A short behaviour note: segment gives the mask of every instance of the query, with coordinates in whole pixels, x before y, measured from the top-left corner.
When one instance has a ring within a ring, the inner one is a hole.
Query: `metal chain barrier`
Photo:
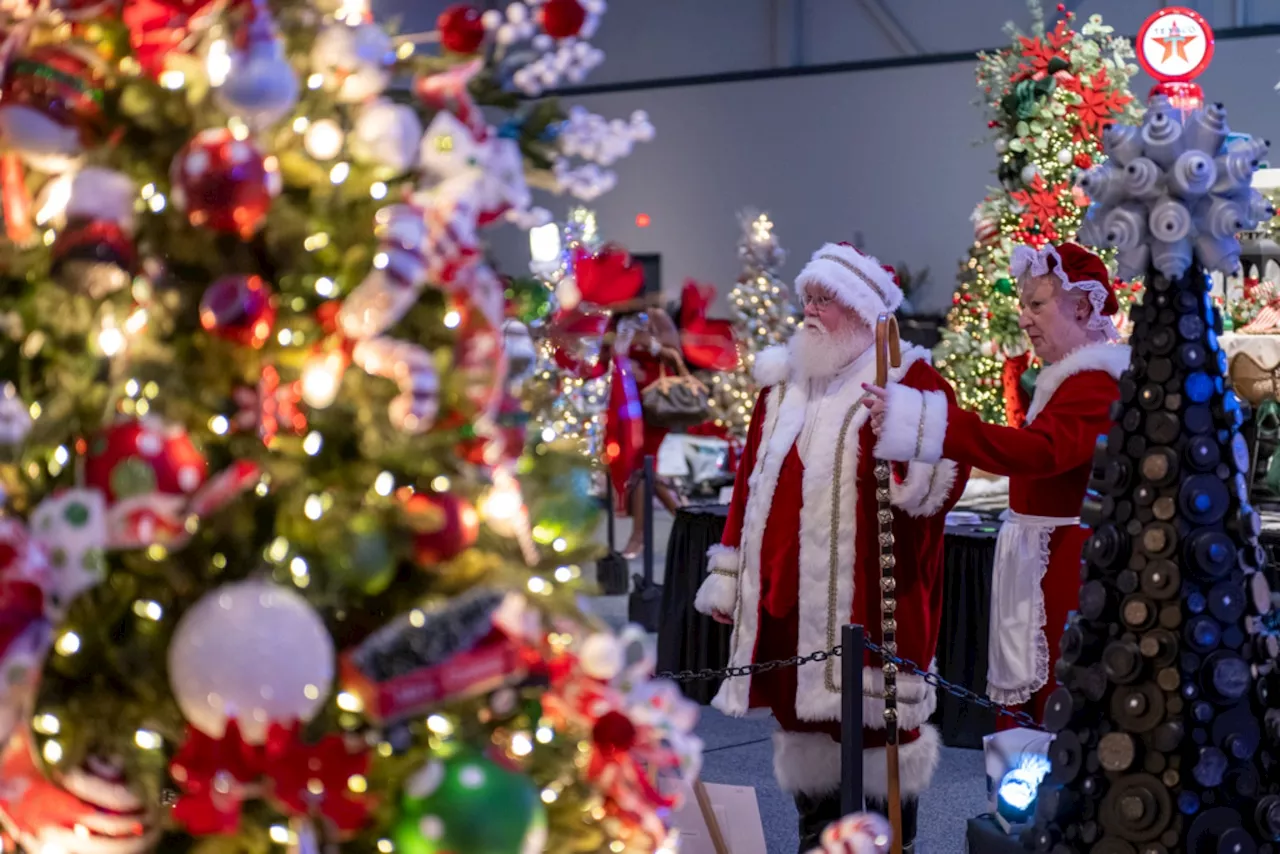
[[[994,711],[997,715],[1012,719],[1022,727],[1039,730],[1043,727],[1027,712],[1011,710],[964,686],[953,683],[907,659],[886,653],[883,647],[868,637],[864,641],[867,648],[898,667],[901,672],[918,675],[927,683],[964,701]],[[842,645],[836,645],[832,649],[814,652],[808,655],[715,670],[711,669],[660,672],[655,676],[680,682],[697,681],[710,679],[744,677],[785,667],[800,666],[812,662],[819,662],[842,655]]]

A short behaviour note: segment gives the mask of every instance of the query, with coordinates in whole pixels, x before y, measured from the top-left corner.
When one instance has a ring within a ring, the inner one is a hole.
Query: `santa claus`
[[[998,538],[993,576],[987,694],[996,702],[1017,708],[1034,698],[1034,714],[1040,719],[1052,687],[1049,678],[1069,612],[1078,605],[1082,548],[1089,535],[1078,518],[1089,479],[1096,440],[1111,428],[1110,406],[1119,398],[1118,380],[1130,361],[1130,348],[1115,342],[1118,336],[1112,317],[1119,309],[1103,261],[1075,243],[1016,248],[1010,271],[1019,283],[1021,312],[1018,322],[1045,368],[1039,374],[1025,423],[1021,427],[990,426],[941,395],[896,384],[884,389],[869,386],[868,404],[880,436],[876,451],[882,459],[932,461],[949,459],[1009,478],[1009,509]]]
[[[764,351],[756,357],[755,376],[764,389],[757,400],[721,544],[710,551],[710,573],[694,601],[698,610],[734,626],[730,664],[737,666],[829,649],[837,645],[843,623],[863,624],[872,640],[881,641],[879,542],[872,434],[863,384],[875,380],[874,327],[879,314],[896,310],[903,297],[892,270],[847,244],[828,244],[814,254],[795,282],[804,307],[804,325],[788,345]],[[755,707],[771,709],[782,730],[775,735],[774,766],[780,787],[794,795],[800,816],[801,852],[816,846],[824,826],[840,818],[841,668],[835,659],[783,669],[725,681],[712,705],[729,715],[742,716]],[[890,491],[897,550],[897,640],[900,656],[923,663],[932,661],[939,628],[945,514],[964,489],[967,467],[940,460],[898,466]],[[897,680],[905,844],[914,839],[916,797],[929,784],[939,756],[937,732],[926,723],[936,704],[935,692],[918,674],[903,674]],[[869,652],[863,662],[864,732],[863,780],[869,808],[885,815],[887,800],[882,662]],[[904,387],[954,400],[952,389],[930,365],[927,350],[908,346],[889,377]]]

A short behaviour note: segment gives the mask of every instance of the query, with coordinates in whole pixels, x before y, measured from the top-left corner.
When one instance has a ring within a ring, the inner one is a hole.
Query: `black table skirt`
[[[669,540],[665,568],[657,651],[658,671],[696,670],[706,668],[717,669],[726,666],[730,651],[731,628],[697,612],[694,607],[695,596],[707,573],[707,550],[721,541],[728,512],[727,505],[703,505],[681,509],[677,512]],[[699,680],[680,684],[685,697],[704,705],[709,704],[720,686],[720,680]]]
[[[985,693],[989,640],[990,603],[997,525],[949,527],[945,539],[943,605],[936,656],[938,673],[942,678],[980,693]],[[960,700],[945,691],[939,691],[936,711],[932,719],[946,746],[981,749],[983,736],[995,732],[995,711]]]

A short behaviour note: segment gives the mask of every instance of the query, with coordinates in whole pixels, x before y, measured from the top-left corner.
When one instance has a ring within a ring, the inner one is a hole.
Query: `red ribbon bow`
[[[720,371],[731,371],[737,367],[739,360],[734,331],[731,321],[723,319],[711,319],[707,317],[708,310],[715,296],[715,289],[711,286],[702,286],[692,280],[688,280],[683,287],[681,306],[681,344],[684,357],[687,363],[697,368]]]

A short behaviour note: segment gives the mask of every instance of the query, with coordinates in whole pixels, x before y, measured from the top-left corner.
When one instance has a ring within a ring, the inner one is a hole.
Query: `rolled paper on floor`
[[[1225,273],[1232,273],[1240,267],[1240,249],[1239,242],[1233,236],[1216,238],[1208,235],[1202,235],[1195,240],[1195,252],[1201,263],[1211,270],[1215,270]]]
[[[1125,167],[1125,189],[1129,196],[1140,199],[1158,197],[1165,193],[1165,173],[1151,159],[1144,157],[1135,159]]]
[[[1251,184],[1256,161],[1248,152],[1242,149],[1237,149],[1215,158],[1216,178],[1212,191],[1216,194],[1229,194],[1238,192],[1248,188]]]
[[[1150,249],[1147,244],[1143,243],[1130,249],[1120,251],[1116,256],[1117,274],[1122,280],[1131,280],[1142,276],[1146,273],[1150,260]]]
[[[1147,118],[1142,128],[1143,154],[1164,169],[1171,168],[1177,158],[1183,151],[1185,146],[1181,125],[1174,116],[1174,111],[1154,109],[1148,111]]]
[[[1226,139],[1229,131],[1226,120],[1226,110],[1223,104],[1215,102],[1193,112],[1184,123],[1184,131],[1185,143],[1188,150],[1196,150],[1207,154],[1212,157],[1217,155]]]
[[[1126,197],[1125,174],[1108,163],[1093,167],[1081,175],[1077,183],[1095,204],[1106,206],[1117,204]]]
[[[1151,259],[1154,266],[1163,274],[1172,279],[1180,278],[1190,267],[1192,260],[1192,245],[1190,239],[1184,238],[1178,241],[1168,242],[1156,242],[1151,248]]]
[[[1191,199],[1201,197],[1210,192],[1217,177],[1216,165],[1211,155],[1196,149],[1189,149],[1181,154],[1175,162],[1167,177],[1167,184],[1169,193],[1183,199]]]
[[[1199,217],[1198,228],[1202,233],[1214,238],[1232,238],[1245,227],[1246,213],[1236,201],[1224,197],[1217,197],[1212,200],[1207,207],[1197,211]]]
[[[1103,228],[1105,245],[1128,251],[1145,242],[1148,236],[1148,219],[1142,206],[1134,203],[1128,203],[1110,210],[1103,221]]]
[[[1161,242],[1175,242],[1186,238],[1192,231],[1192,218],[1190,213],[1181,201],[1165,195],[1152,206],[1148,222],[1152,235]]]
[[[1103,150],[1109,159],[1122,166],[1126,166],[1135,159],[1143,155],[1143,145],[1140,128],[1133,126],[1113,124],[1104,129],[1102,136]]]

